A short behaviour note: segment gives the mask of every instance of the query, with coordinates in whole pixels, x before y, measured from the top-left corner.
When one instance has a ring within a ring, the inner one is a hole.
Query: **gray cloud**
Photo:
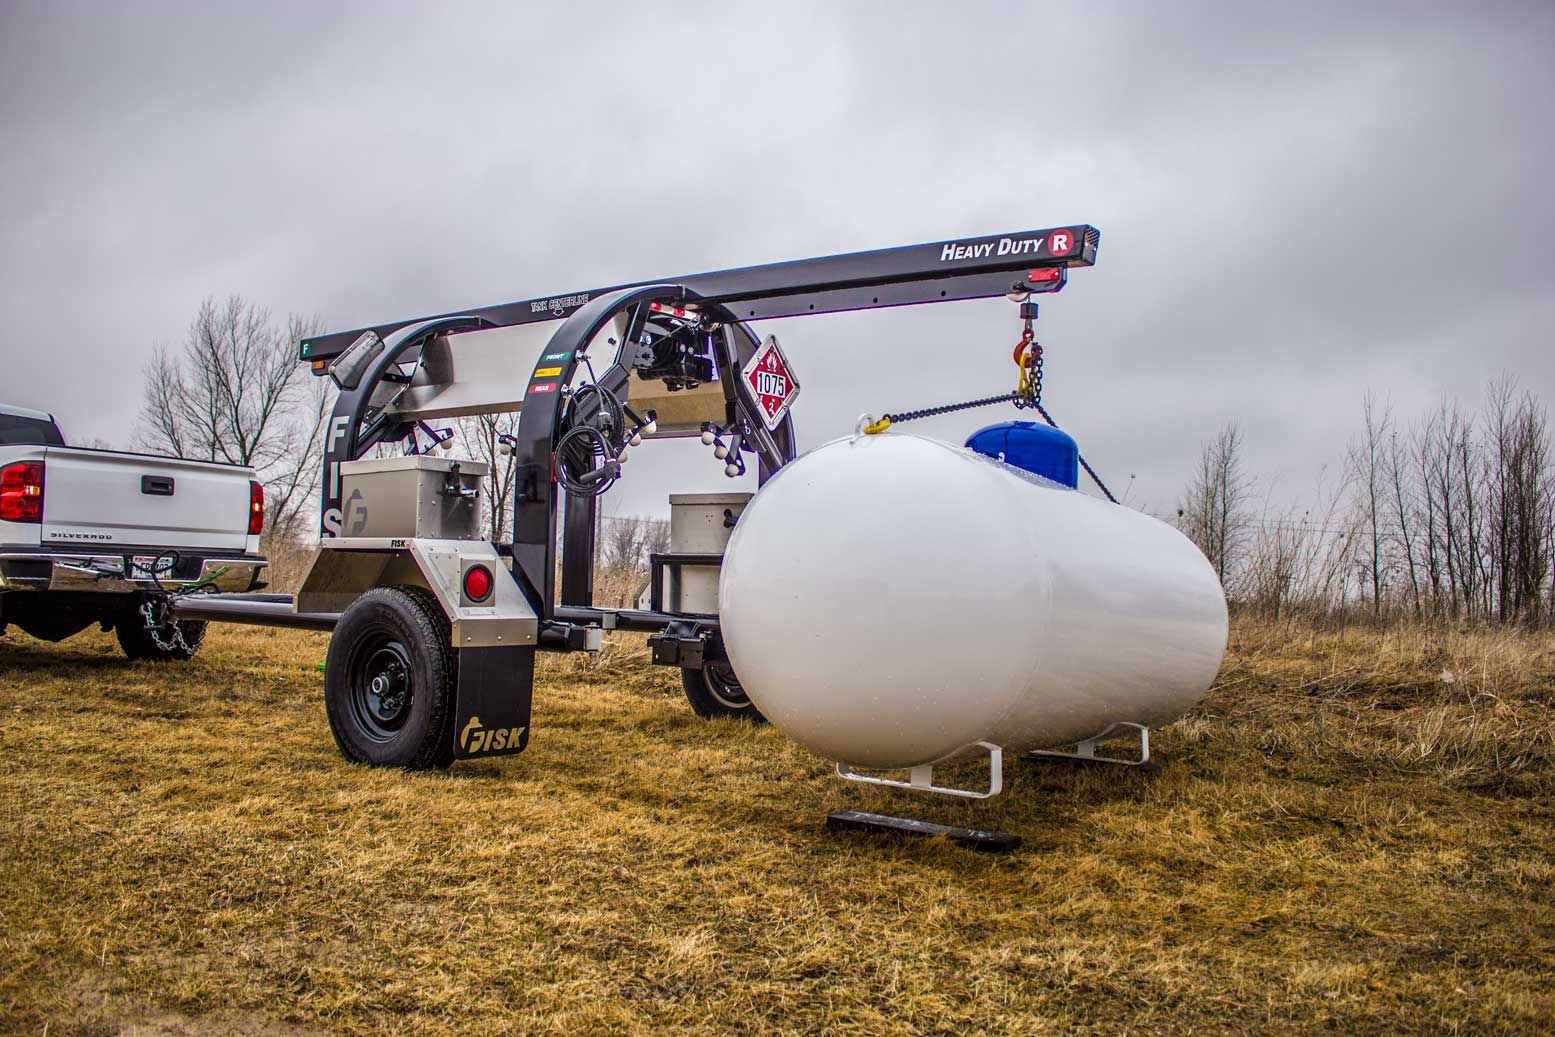
[[[1303,494],[1340,455],[1368,386],[1413,414],[1443,390],[1471,397],[1503,370],[1555,401],[1552,181],[1555,18],[1547,4],[1350,6],[1003,4],[408,6],[15,5],[0,6],[0,300],[8,314],[2,399],[55,410],[73,436],[125,442],[139,402],[140,370],[156,343],[176,340],[202,296],[239,292],[280,309],[320,313],[333,328],[682,272],[1078,221],[1102,228],[1100,262],[1042,305],[1050,404],[1105,473],[1155,509],[1170,507],[1200,443],[1228,418],[1244,422],[1254,467],[1283,493]],[[1008,303],[984,302],[773,323],[806,384],[795,414],[808,444],[850,429],[855,414],[981,396],[1005,388],[1016,321]],[[652,445],[609,500],[611,511],[658,511],[668,489],[718,488],[724,480],[696,448]],[[929,433],[957,438],[1001,411],[925,422]]]

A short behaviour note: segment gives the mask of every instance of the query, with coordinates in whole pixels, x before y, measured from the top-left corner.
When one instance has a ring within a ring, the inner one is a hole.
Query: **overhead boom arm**
[[[1063,288],[1068,267],[1094,265],[1100,232],[1087,224],[960,239],[665,278],[411,319],[303,339],[299,358],[317,363],[339,357],[364,331],[372,330],[382,338],[415,323],[458,315],[477,318],[490,328],[564,319],[595,297],[624,289],[659,283],[679,284],[707,302],[725,305],[742,320],[771,318],[1001,296],[1018,286],[1030,292],[1052,292]]]

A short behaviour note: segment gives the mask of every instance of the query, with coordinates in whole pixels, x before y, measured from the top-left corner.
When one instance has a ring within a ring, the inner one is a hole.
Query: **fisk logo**
[[[516,727],[491,729],[483,727],[478,716],[472,716],[459,736],[459,749],[469,755],[518,748],[527,728],[522,726]]]

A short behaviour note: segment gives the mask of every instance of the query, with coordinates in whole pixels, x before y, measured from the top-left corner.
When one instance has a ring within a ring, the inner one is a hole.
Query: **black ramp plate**
[[[862,831],[901,836],[928,836],[943,835],[955,843],[985,852],[1010,852],[1021,846],[1021,837],[1010,834],[938,824],[913,819],[860,811],[847,810],[831,813],[826,819],[826,828],[831,831]]]

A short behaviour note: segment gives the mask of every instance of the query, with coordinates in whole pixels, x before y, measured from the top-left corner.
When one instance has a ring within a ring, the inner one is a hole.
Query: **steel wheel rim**
[[[750,699],[738,681],[731,667],[725,663],[708,663],[702,671],[704,685],[715,700],[727,708],[736,710],[749,708],[751,704]]]
[[[364,645],[356,654],[350,674],[350,701],[353,718],[361,731],[375,741],[389,741],[403,729],[408,719],[413,699],[409,652],[398,640],[384,640]]]

